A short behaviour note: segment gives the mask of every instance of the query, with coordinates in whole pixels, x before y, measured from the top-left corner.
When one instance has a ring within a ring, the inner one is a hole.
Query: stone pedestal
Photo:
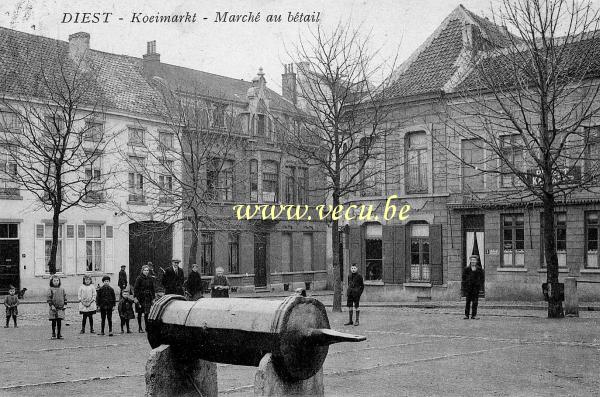
[[[565,297],[564,306],[564,310],[565,316],[579,316],[578,307],[577,281],[575,277],[566,277],[564,281],[564,293]]]
[[[191,396],[217,397],[218,393],[217,380],[217,367],[215,363],[202,360],[184,361],[177,360],[173,354],[169,345],[162,345],[152,351],[146,365],[145,379],[146,383],[146,397]]]
[[[302,381],[287,382],[280,378],[275,371],[272,361],[272,357],[269,352],[262,359],[255,375],[254,392],[254,397],[259,397],[267,396],[271,397],[276,396],[280,397],[295,396],[311,396],[324,397],[323,370],[322,367],[317,374],[310,378]]]

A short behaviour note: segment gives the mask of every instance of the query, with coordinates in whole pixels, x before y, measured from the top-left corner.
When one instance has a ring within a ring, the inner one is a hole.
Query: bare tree
[[[245,178],[240,170],[244,162],[244,152],[242,124],[234,106],[229,103],[221,93],[211,92],[199,85],[169,84],[163,79],[155,77],[153,83],[158,92],[152,112],[162,123],[156,131],[144,131],[145,136],[122,155],[129,168],[136,171],[129,176],[127,189],[130,193],[130,201],[143,200],[150,206],[150,210],[158,228],[182,223],[192,231],[192,238],[189,254],[189,263],[196,263],[197,249],[202,230],[210,229],[229,230],[239,226],[239,222],[232,216],[232,212],[220,213],[218,203],[234,201],[234,191],[239,192],[245,185]],[[126,214],[135,220],[138,215],[146,220],[147,212],[137,214],[129,210]]]
[[[319,26],[306,38],[300,38],[287,54],[298,67],[297,110],[295,120],[277,120],[285,133],[285,143],[290,154],[319,171],[322,178],[312,189],[329,197],[334,209],[353,195],[374,196],[382,194],[384,153],[386,149],[386,138],[392,129],[387,119],[392,109],[385,104],[391,93],[389,89],[394,62],[378,62],[379,52],[371,48],[371,37],[362,35],[360,27],[355,29],[349,23],[340,23],[329,32]],[[341,299],[342,285],[339,254],[339,220],[331,219],[334,290],[333,311],[341,311]],[[372,81],[383,81],[375,86]]]
[[[56,272],[59,231],[59,215],[74,207],[89,207],[97,205],[105,200],[105,183],[110,172],[100,166],[106,148],[112,137],[103,126],[104,97],[98,86],[98,69],[102,60],[93,61],[82,54],[75,57],[63,46],[57,44],[55,50],[16,54],[11,64],[20,68],[5,68],[0,85],[2,110],[0,142],[12,167],[10,176],[15,184],[32,194],[45,210],[53,214],[52,242],[47,268],[52,275]]]
[[[558,202],[572,195],[589,190],[598,185],[600,175],[597,131],[588,127],[599,114],[600,102],[598,96],[600,85],[592,79],[598,76],[598,13],[589,4],[575,0],[504,0],[499,10],[494,11],[494,22],[503,27],[504,34],[500,43],[493,44],[480,37],[473,37],[472,59],[466,79],[458,88],[460,99],[450,104],[448,124],[460,137],[470,139],[471,150],[460,159],[463,169],[463,188],[482,183],[484,174],[490,174],[489,181],[497,181],[499,189],[490,182],[484,194],[473,193],[472,200],[493,200],[506,203],[517,202],[533,206],[542,206],[543,247],[547,268],[547,282],[551,285],[548,312],[550,318],[564,317],[562,302],[556,298],[559,268],[555,238],[555,208]],[[472,155],[473,149],[486,155]]]

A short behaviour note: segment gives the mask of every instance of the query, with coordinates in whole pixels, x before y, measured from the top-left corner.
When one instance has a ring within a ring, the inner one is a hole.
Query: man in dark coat
[[[127,279],[127,275],[125,271],[126,266],[124,265],[122,265],[119,273],[118,284],[121,293],[127,287],[128,283]]]
[[[465,315],[464,319],[469,319],[469,314],[471,313],[471,319],[477,319],[477,310],[479,293],[483,284],[483,272],[478,264],[479,260],[478,256],[471,256],[469,265],[465,270],[463,276],[463,283],[464,293],[466,297]],[[470,310],[472,306],[472,311]]]
[[[183,295],[184,271],[179,267],[180,259],[172,259],[172,266],[166,269],[162,279],[162,283],[165,290],[165,294],[176,294]]]
[[[358,273],[358,269],[356,264],[352,264],[351,269],[351,273],[348,277],[347,301],[347,305],[349,312],[349,321],[343,325],[350,325],[359,326],[359,315],[360,313],[359,308],[360,298],[364,289],[363,277]],[[356,311],[356,320],[357,321],[353,322],[353,309],[352,311],[353,304]]]

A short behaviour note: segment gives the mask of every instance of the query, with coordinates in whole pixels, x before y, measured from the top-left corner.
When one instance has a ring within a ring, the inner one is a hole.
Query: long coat
[[[362,295],[364,289],[364,285],[363,278],[360,274],[356,273],[351,273],[348,277],[348,283],[347,296],[357,299]]]
[[[113,288],[108,285],[104,285],[100,287],[97,293],[97,304],[99,309],[108,310],[112,310],[116,303],[116,298],[115,293]]]
[[[97,295],[96,288],[92,284],[88,285],[80,285],[78,292],[78,297],[79,303],[78,307],[81,314],[91,312],[93,313],[97,311],[96,300]]]
[[[152,305],[153,301],[155,297],[154,280],[152,277],[142,274],[137,277],[134,288],[134,296],[138,301],[140,308],[137,312],[142,312],[148,314]]]
[[[199,273],[195,271],[191,271],[188,276],[186,283],[186,288],[188,292],[191,296],[193,300],[197,300],[198,298],[202,296],[202,282],[201,277]]]
[[[134,304],[133,300],[129,298],[123,298],[119,301],[118,306],[118,312],[120,317],[124,319],[134,319],[135,317],[133,306]]]
[[[122,290],[126,288],[128,284],[127,280],[127,276],[125,270],[120,270],[119,274],[118,283],[118,287]]]
[[[471,269],[471,266],[465,269],[463,276],[463,286],[465,294],[472,294],[479,293],[483,284],[483,273],[482,268],[478,267],[474,270]]]
[[[172,266],[166,269],[162,279],[162,283],[165,290],[165,294],[178,294],[182,296],[183,292],[184,274],[182,269],[178,267],[176,274]]]
[[[67,303],[67,298],[65,290],[61,287],[50,287],[48,291],[47,297],[47,301],[50,306],[49,313],[49,320],[61,319],[65,319],[65,307]],[[52,308],[53,305],[54,311]]]

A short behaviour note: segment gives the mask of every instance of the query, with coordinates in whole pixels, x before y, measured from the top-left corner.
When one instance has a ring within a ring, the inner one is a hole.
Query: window
[[[65,125],[64,119],[57,115],[49,115],[44,117],[44,124],[42,127],[42,132],[49,133],[59,132],[64,131]]]
[[[87,187],[86,199],[91,200],[103,200],[103,189],[101,179],[102,160],[101,156],[94,156],[88,155],[89,161],[85,167],[85,175]]]
[[[231,274],[239,274],[239,233],[231,232],[229,234],[229,241],[228,246],[229,250],[229,270]]]
[[[103,135],[103,127],[104,127],[102,123],[88,121],[86,124],[86,129],[84,133],[84,140],[94,142],[101,142]]]
[[[554,217],[555,231],[555,245],[557,253],[559,268],[566,268],[567,264],[566,262],[567,254],[566,240],[567,224],[566,220],[567,218],[566,213],[556,213]],[[542,267],[545,268],[547,267],[545,256],[544,246],[543,225],[543,212],[541,218],[541,223],[542,227],[540,228],[541,242],[541,247]]]
[[[290,233],[282,233],[282,271],[293,271],[293,255],[292,234]]]
[[[220,105],[215,105],[212,112],[212,126],[216,128],[223,128],[225,127],[224,120],[225,106],[218,104]]]
[[[223,201],[233,201],[233,193],[234,175],[233,171],[234,167],[233,161],[229,160],[224,160],[222,166],[221,172],[219,173],[218,182],[218,186],[220,194],[220,199]]]
[[[131,168],[128,175],[129,189],[129,202],[145,202],[144,189],[144,178],[142,172],[144,166],[145,158],[129,156],[129,160]]]
[[[258,202],[258,161],[253,159],[249,163],[250,173],[250,202]]]
[[[291,204],[296,203],[296,195],[295,172],[295,167],[286,166],[285,179],[285,198],[284,196],[285,203]]]
[[[207,166],[207,196],[211,199],[217,199],[223,201],[233,201],[233,169],[234,163],[230,160],[212,159]]]
[[[90,224],[85,225],[86,243],[86,271],[102,271],[102,225]]]
[[[503,260],[502,267],[524,267],[524,218],[523,214],[508,214],[506,215],[502,215],[502,228],[503,242],[502,246]]]
[[[19,185],[17,181],[17,165],[9,152],[9,148],[5,146],[0,146],[0,195],[11,196],[19,196]]]
[[[173,203],[173,179],[172,175],[173,167],[173,161],[165,160],[161,162],[162,174],[158,176],[159,188],[159,203]]]
[[[261,136],[265,136],[265,115],[260,114],[258,115],[257,116],[257,135]]]
[[[298,200],[298,204],[308,204],[308,169],[304,168],[297,168],[297,185],[298,191],[297,196]]]
[[[36,225],[36,237],[44,239],[44,256],[45,272],[49,274],[49,263],[51,254],[52,242],[52,232],[53,224],[46,224],[42,225]],[[58,236],[56,258],[56,272],[63,272],[62,244],[62,233],[63,225],[59,225],[58,230]]]
[[[407,193],[426,193],[428,190],[428,170],[429,168],[427,152],[427,137],[425,132],[414,132],[407,135],[406,140],[406,165],[407,169],[406,175],[408,176],[407,181]]]
[[[174,145],[174,135],[173,133],[165,132],[159,132],[159,149],[164,151],[165,150],[170,150],[174,148],[173,143]]]
[[[595,269],[599,268],[598,252],[599,232],[600,227],[599,220],[599,212],[595,211],[586,212],[585,222],[586,236],[585,245],[586,243],[586,258],[585,267],[588,268]]]
[[[462,192],[480,191],[484,189],[484,176],[483,172],[484,154],[481,140],[477,139],[471,139],[469,140],[462,140],[462,188]]]
[[[382,279],[382,225],[378,223],[367,223],[365,226],[365,257],[366,261],[365,280],[373,281]]]
[[[313,233],[303,233],[303,270],[308,271],[313,270]]]
[[[263,179],[262,194],[262,198],[264,202],[272,202],[270,203],[278,202],[279,187],[278,164],[273,161],[263,161]]]
[[[510,164],[512,164],[513,168],[519,171],[523,171],[524,167],[523,152],[522,146],[517,143],[517,139],[521,138],[515,135],[501,136],[501,157],[500,161],[501,183],[501,187],[510,188],[521,185],[522,183],[518,177],[511,169]]]
[[[214,271],[213,252],[213,233],[201,233],[200,243],[201,253],[201,273],[205,275],[213,275]]]
[[[144,134],[145,130],[141,128],[128,127],[128,144],[131,145],[138,146],[142,146],[144,143]]]
[[[381,195],[381,171],[375,150],[375,140],[372,138],[365,138],[360,139],[359,144],[360,148],[359,155],[360,155],[359,164],[362,167],[360,179],[360,184],[361,196],[377,196]]]
[[[418,223],[410,225],[410,265],[411,267],[410,280],[420,282],[429,282],[431,279],[430,254],[429,229],[429,225]]]
[[[600,126],[593,126],[585,129],[586,146],[585,148],[584,161],[585,172],[588,176],[592,176],[598,173],[600,165]]]
[[[10,112],[0,112],[0,131],[3,131],[11,133],[21,133],[23,126],[19,117],[17,114]]]
[[[0,223],[0,238],[3,239],[13,239],[18,238],[18,224],[14,223]]]

